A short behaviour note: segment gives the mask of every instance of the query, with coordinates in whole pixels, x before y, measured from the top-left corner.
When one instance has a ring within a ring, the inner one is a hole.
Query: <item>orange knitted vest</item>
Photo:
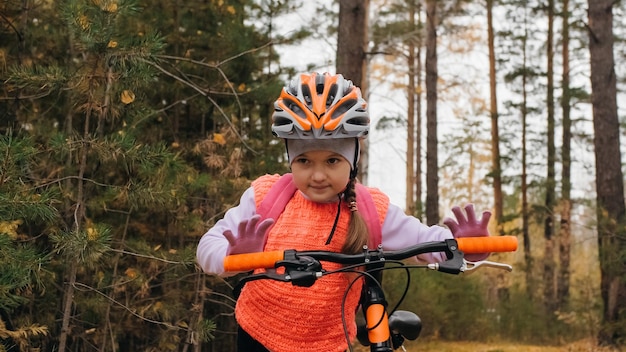
[[[288,283],[264,280],[250,282],[245,285],[238,299],[235,311],[237,321],[251,336],[273,352],[311,351],[345,351],[347,347],[343,328],[341,306],[344,293],[355,276],[351,274],[333,274],[321,278],[312,287],[298,287]],[[307,200],[300,192],[296,192],[275,223],[268,235],[265,250],[327,250],[339,252],[346,238],[350,214],[349,208],[343,204],[335,233],[330,244],[325,244],[332,227],[337,211],[337,203],[317,203]],[[346,300],[344,313],[350,339],[353,340],[356,335],[355,316],[362,285],[360,280],[351,288]],[[265,175],[253,182],[257,206],[280,176],[276,175]],[[370,189],[382,226],[389,203],[389,198],[377,189]],[[341,265],[323,262],[326,270],[338,269]]]

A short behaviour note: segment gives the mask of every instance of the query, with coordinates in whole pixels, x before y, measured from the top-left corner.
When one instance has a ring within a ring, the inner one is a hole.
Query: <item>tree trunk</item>
[[[553,60],[554,51],[553,47],[554,7],[554,0],[548,0],[548,7],[547,59],[547,95],[546,99],[547,111],[547,166],[544,225],[544,235],[545,241],[543,282],[544,280],[544,301],[547,312],[550,316],[555,310],[555,277],[556,265],[554,255],[555,250],[554,235],[555,186],[555,165],[556,161],[555,136],[554,97]]]
[[[499,132],[498,121],[499,117],[497,105],[497,82],[496,73],[495,40],[493,25],[493,0],[487,0],[488,43],[489,51],[489,68],[490,90],[490,106],[491,128],[492,167],[494,200],[494,219],[495,217],[498,232],[503,235],[502,219],[503,215],[503,202],[500,159],[499,136]]]
[[[58,350],[61,352],[65,352],[68,338],[71,335],[70,322],[72,314],[72,309],[74,301],[74,289],[76,282],[76,276],[78,267],[78,263],[76,261],[72,261],[69,265],[68,272],[68,279],[63,298],[63,302],[62,319]]]
[[[562,87],[563,95],[561,101],[562,112],[563,116],[562,127],[563,132],[561,157],[562,163],[561,216],[559,234],[559,259],[560,265],[557,278],[557,309],[561,310],[566,307],[569,299],[569,294],[571,231],[570,223],[572,203],[571,198],[571,131],[569,77],[569,0],[563,0],[562,29]]]
[[[90,146],[90,139],[93,110],[87,109],[84,116],[84,122],[82,138],[80,142],[78,171],[77,176],[77,185],[76,190],[72,229],[77,233],[82,230],[85,217],[87,204],[86,203],[85,176],[87,172],[87,165]],[[63,302],[63,312],[61,326],[61,332],[59,338],[59,352],[65,352],[68,338],[71,334],[70,323],[73,314],[72,309],[74,302],[74,294],[76,282],[76,277],[81,258],[74,252],[69,255],[68,279],[67,288],[64,293]],[[91,69],[92,76],[96,76],[98,70],[99,60],[95,60]],[[103,120],[106,109],[102,109],[96,117],[100,120]],[[90,80],[88,89],[92,90],[96,84],[93,80]],[[111,81],[107,81],[106,88],[107,94],[109,94]],[[102,103],[110,101],[105,98]],[[108,74],[107,78],[112,77]]]
[[[417,83],[417,91],[415,92],[416,104],[416,149],[415,154],[416,154],[415,187],[416,210],[414,215],[422,221],[424,210],[422,199],[423,190],[422,181],[422,97],[423,93],[422,84],[422,57],[423,33],[421,29],[417,34],[416,71]],[[418,16],[417,21],[421,28],[421,23],[422,3],[418,1],[416,12]]]
[[[336,61],[336,72],[343,75],[347,79],[351,80],[356,86],[360,87],[363,97],[367,100],[368,91],[366,75],[367,69],[367,63],[366,50],[368,43],[368,18],[369,0],[339,0],[339,12],[337,46]],[[367,184],[368,164],[368,143],[366,138],[361,145],[361,153],[358,177],[363,183]]]
[[[109,300],[103,319],[104,331],[102,335],[102,341],[100,351],[103,352],[108,351],[107,347],[108,339],[111,339],[111,347],[110,351],[116,352],[115,339],[114,340],[115,332],[111,329],[113,329],[111,322],[111,311],[113,307],[113,302]],[[126,237],[128,233],[129,226],[131,219],[132,210],[129,210],[126,214],[125,221],[121,236],[119,241],[118,248],[119,251],[112,257],[112,266],[111,281],[114,282],[118,275],[120,260],[122,256],[121,251],[123,251],[125,247]],[[112,298],[115,294],[114,289],[110,289],[108,293]]]
[[[526,70],[527,62],[528,18],[527,11],[524,12],[524,35],[522,41],[522,67],[524,72],[522,75],[522,102],[521,106],[522,142],[522,161],[521,188],[522,204],[521,208],[522,218],[522,230],[523,242],[524,260],[526,268],[525,272],[526,288],[527,297],[532,297],[534,292],[533,267],[533,258],[531,248],[531,243],[529,229],[529,217],[527,169],[527,157],[528,153],[527,146],[527,127],[528,105],[528,70]]]
[[[190,323],[187,332],[187,337],[181,352],[186,352],[190,350],[193,352],[200,352],[202,345],[198,339],[197,333],[199,325],[202,321],[203,317],[203,308],[205,304],[206,280],[207,275],[205,275],[200,269],[195,276],[195,290],[194,301],[189,316]]]
[[[85,215],[86,208],[85,201],[84,178],[87,166],[88,150],[88,140],[90,128],[91,111],[87,110],[85,117],[82,141],[80,151],[77,187],[76,197],[76,201],[74,205],[73,231],[80,232]],[[74,295],[79,258],[71,256],[68,269],[68,280],[67,287],[64,293],[63,300],[63,309],[60,335],[58,348],[60,352],[65,352],[68,338],[71,334],[70,323],[72,316],[72,308],[74,304]]]
[[[597,341],[603,345],[614,345],[626,337],[626,313],[623,309],[623,304],[626,300],[625,263],[626,244],[624,226],[625,212],[623,176],[621,164],[619,121],[617,111],[615,64],[613,51],[612,10],[614,0],[588,0],[589,47],[590,57],[595,156],[596,160],[596,177],[598,236],[601,277],[601,294],[604,305],[603,310],[603,319]]]
[[[426,12],[427,16],[426,23],[426,56],[425,60],[426,78],[425,77],[427,104],[426,112],[427,124],[426,183],[427,188],[426,193],[426,220],[428,225],[439,224],[438,193],[438,153],[437,149],[438,145],[437,128],[437,81],[438,77],[437,62],[437,19],[436,8],[437,2],[433,0],[426,1]]]
[[[415,77],[420,73],[416,71],[416,57],[415,53],[416,49],[415,41],[412,36],[417,35],[415,23],[415,14],[416,10],[413,2],[409,3],[409,33],[411,33],[411,37],[408,42],[408,54],[407,58],[408,76],[407,99],[408,99],[407,110],[407,148],[406,171],[406,190],[405,195],[406,213],[413,215],[415,212],[415,205],[416,203],[414,191],[415,181],[415,141],[416,128],[415,123],[415,107],[416,83]]]

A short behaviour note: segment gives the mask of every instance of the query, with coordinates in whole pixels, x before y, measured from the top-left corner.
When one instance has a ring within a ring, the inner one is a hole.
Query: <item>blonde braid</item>
[[[370,236],[366,222],[358,211],[355,187],[356,187],[356,178],[351,178],[344,192],[344,200],[350,209],[351,213],[347,237],[342,249],[342,253],[349,254],[354,254],[359,253],[363,250],[363,246],[367,245]]]

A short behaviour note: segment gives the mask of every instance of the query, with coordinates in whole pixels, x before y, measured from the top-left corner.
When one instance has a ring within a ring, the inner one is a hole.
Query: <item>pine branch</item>
[[[115,249],[111,249],[111,251],[118,253],[125,254],[141,258],[149,259],[158,261],[169,264],[174,264],[187,266],[189,265],[193,265],[195,262],[195,260],[185,261],[176,261],[168,260],[163,258],[159,258],[154,256],[142,254],[131,252],[124,250]]]
[[[0,339],[11,339],[20,346],[20,350],[25,351],[31,344],[30,339],[34,337],[44,336],[48,335],[48,327],[36,324],[32,324],[28,326],[19,328],[15,330],[11,330],[7,329],[4,321],[0,318]]]
[[[182,78],[168,71],[161,66],[153,62],[145,61],[147,63],[163,73],[168,76],[180,82],[196,91],[208,99],[211,103],[219,112],[231,129],[237,136],[240,141],[248,150],[257,155],[261,153],[255,150],[245,142],[244,138],[240,135],[231,119],[227,115],[218,103],[211,97],[207,93],[204,89],[198,86],[194,83],[188,80]]]
[[[132,309],[127,306],[95,288],[79,282],[75,282],[74,286],[77,290],[90,291],[96,293],[110,302],[122,308],[128,312],[132,315],[142,320],[153,324],[165,326],[165,327],[176,330],[181,330],[186,331],[187,329],[165,322],[151,319],[145,317],[139,314]]]

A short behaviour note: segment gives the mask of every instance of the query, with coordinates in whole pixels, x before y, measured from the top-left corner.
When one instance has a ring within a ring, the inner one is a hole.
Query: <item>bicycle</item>
[[[421,321],[415,313],[396,309],[404,297],[404,294],[394,309],[388,312],[387,303],[379,280],[382,270],[398,268],[408,269],[413,268],[425,268],[451,274],[458,274],[475,270],[481,267],[492,267],[512,271],[512,267],[508,264],[493,262],[487,260],[472,262],[465,260],[465,254],[504,252],[512,252],[517,250],[517,238],[513,236],[494,236],[490,237],[470,237],[422,243],[398,251],[384,251],[380,245],[377,249],[364,248],[362,253],[351,255],[326,251],[301,251],[291,250],[241,254],[227,256],[224,261],[225,271],[242,272],[258,269],[267,270],[243,277],[234,290],[236,296],[246,282],[262,279],[267,279],[290,282],[294,285],[306,287],[313,285],[318,278],[340,272],[357,272],[366,279],[362,293],[361,303],[366,323],[358,328],[357,337],[360,343],[370,347],[370,352],[390,352],[403,346],[404,340],[416,340],[421,330]],[[445,252],[447,260],[439,263],[421,264],[408,264],[402,261],[423,253]],[[324,271],[322,261],[345,264],[341,269],[333,271]],[[344,320],[344,329],[350,352],[353,349]],[[396,266],[387,267],[392,264]]]

